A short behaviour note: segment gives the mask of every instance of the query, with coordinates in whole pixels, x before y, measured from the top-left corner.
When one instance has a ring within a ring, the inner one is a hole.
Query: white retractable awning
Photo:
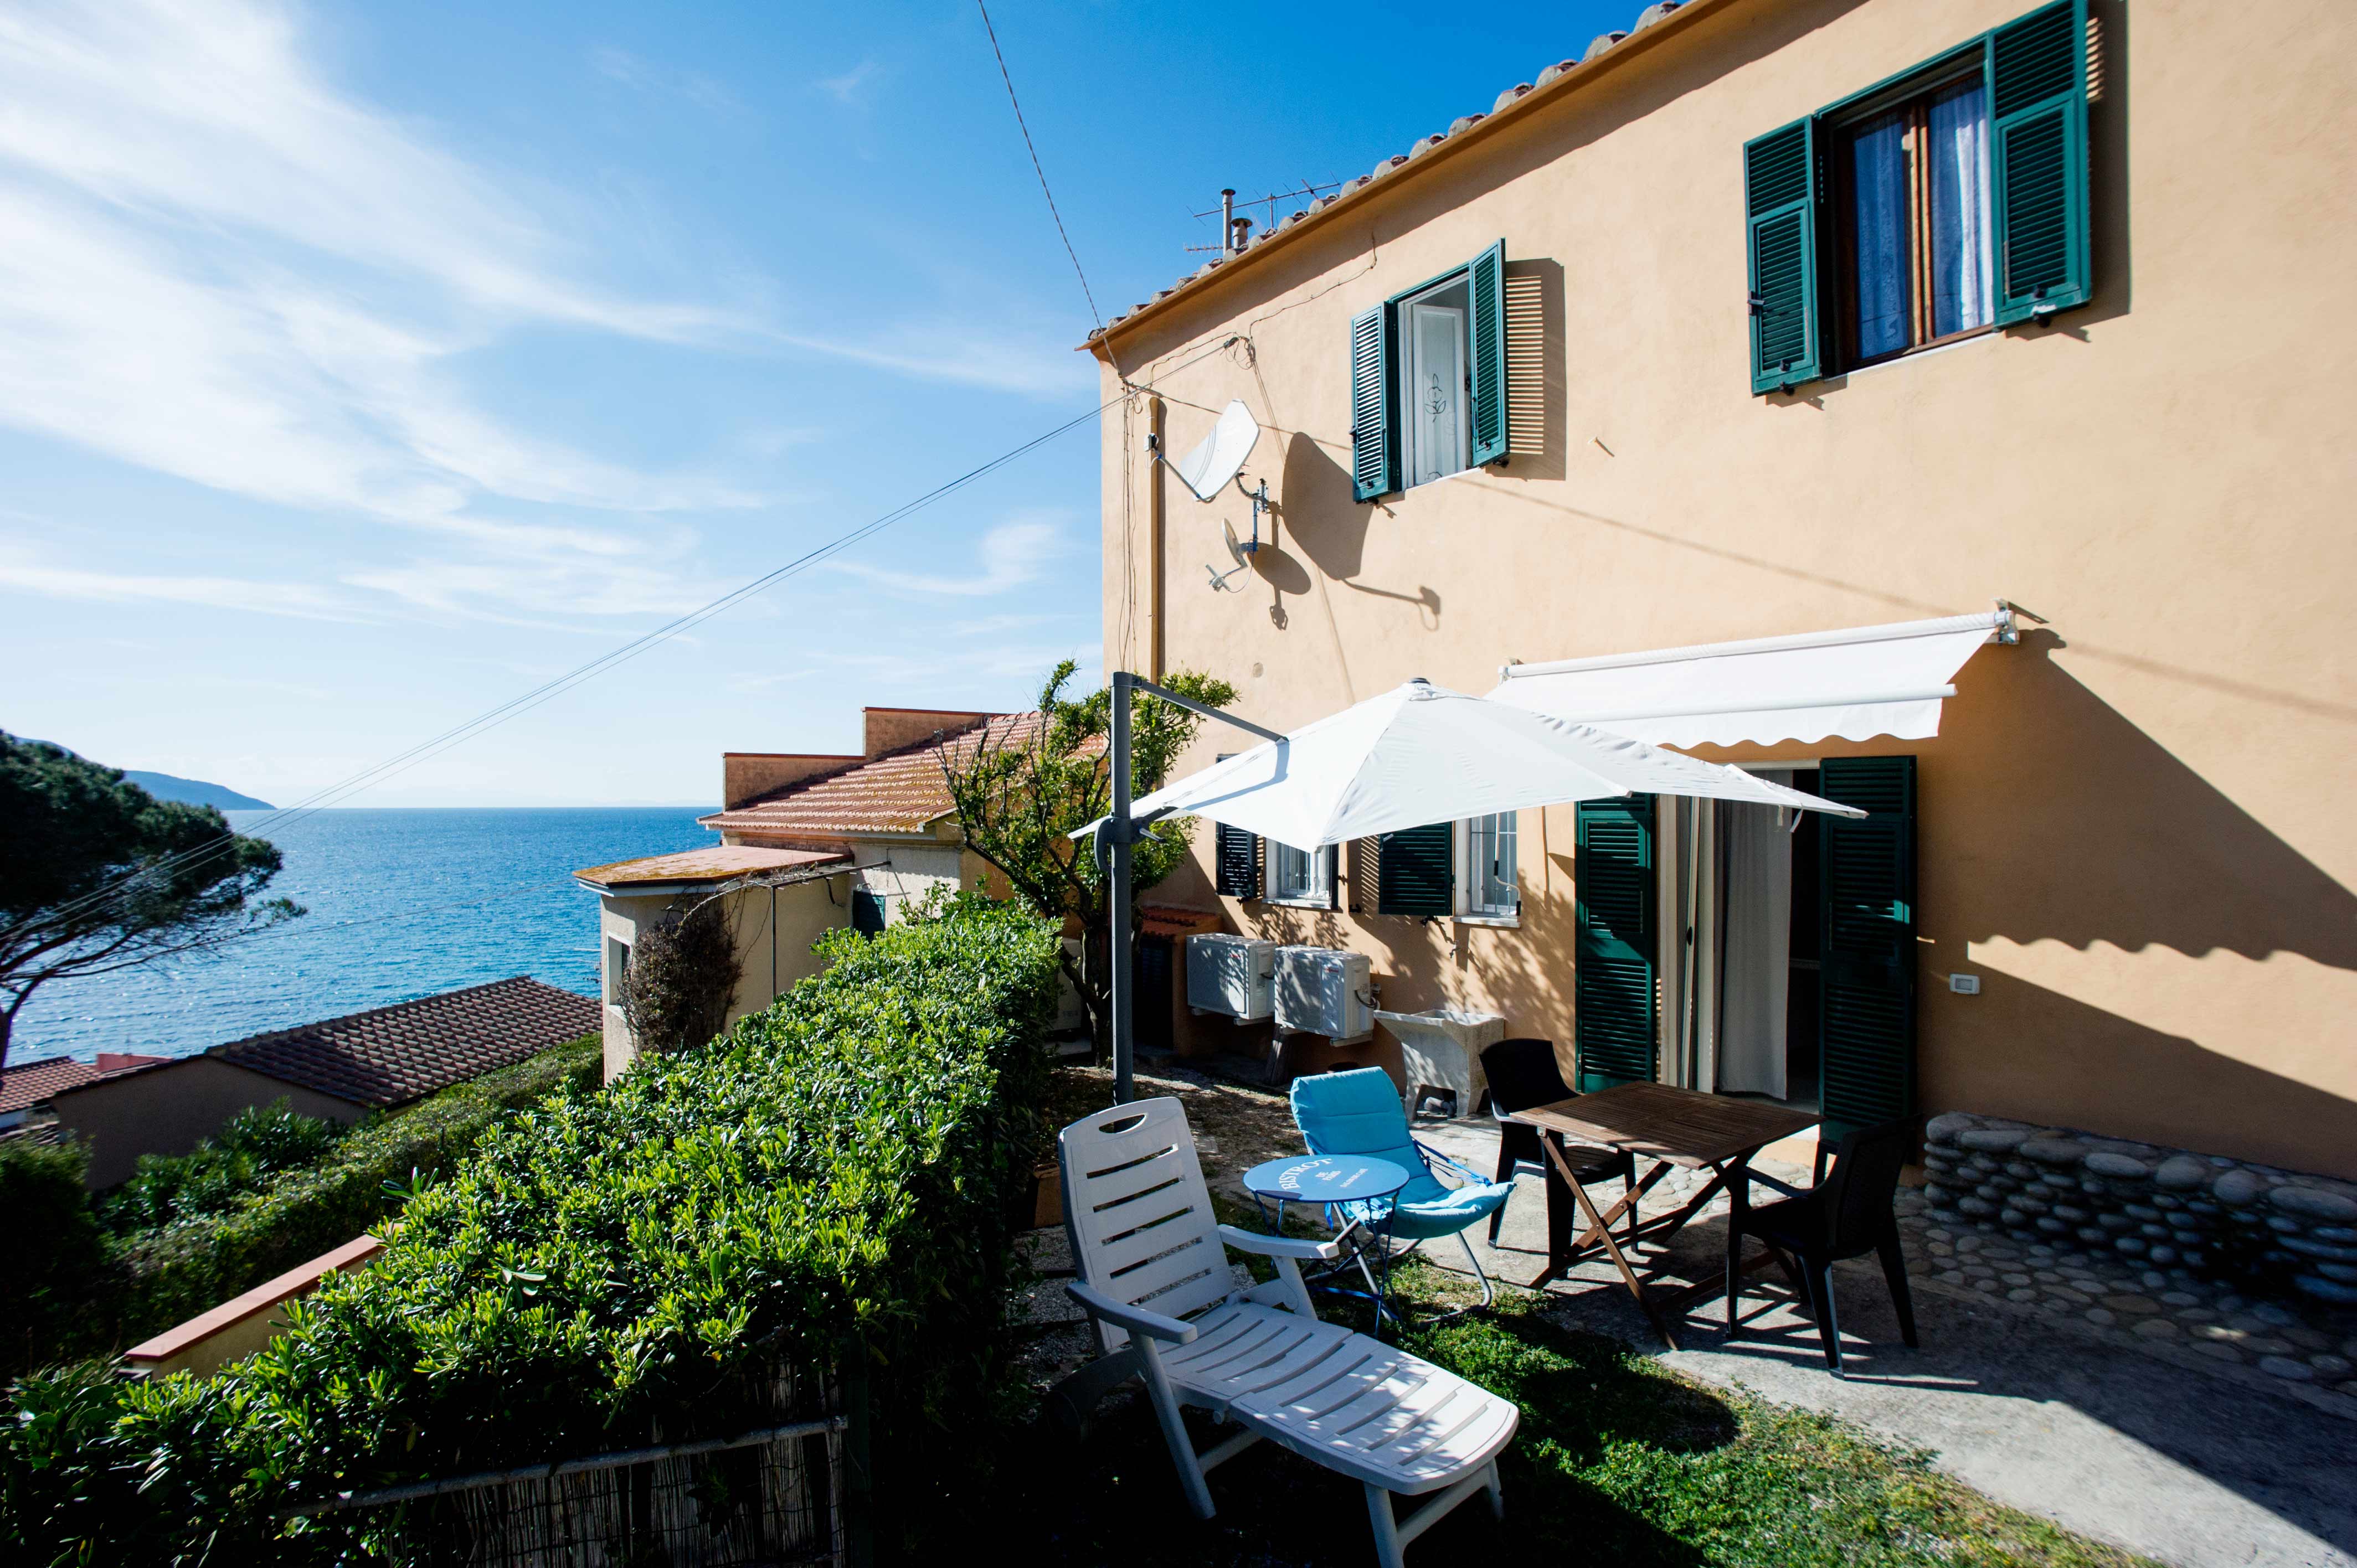
[[[2015,641],[2013,611],[2004,604],[1990,613],[1504,668],[1491,699],[1660,746],[1734,745],[1884,736],[1918,740],[1938,735],[1942,700],[1954,694],[1953,677],[1977,647],[1991,640]]]

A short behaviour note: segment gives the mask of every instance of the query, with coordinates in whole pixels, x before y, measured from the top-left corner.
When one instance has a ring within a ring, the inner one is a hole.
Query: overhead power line
[[[256,836],[284,829],[457,746],[621,665],[700,623],[872,537],[1104,413],[1124,400],[1126,391],[907,502],[657,628],[524,693],[247,825],[242,836]],[[159,860],[42,914],[44,920],[73,919],[111,899],[120,898],[142,880],[197,865],[227,853],[237,833],[218,838]],[[1169,375],[1225,349],[1232,339],[1223,339],[1160,373]]]
[[[1023,113],[984,0],[976,2],[1000,70],[1017,124],[1057,231],[1072,263],[1099,334],[1104,331],[1104,323],[1058,209]]]

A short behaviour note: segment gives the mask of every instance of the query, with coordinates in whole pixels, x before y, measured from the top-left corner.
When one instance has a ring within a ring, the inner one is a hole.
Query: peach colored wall
[[[285,1099],[296,1112],[340,1123],[356,1122],[366,1108],[260,1074],[201,1054],[165,1066],[125,1074],[61,1092],[52,1103],[57,1121],[90,1150],[86,1185],[102,1191],[130,1178],[142,1154],[183,1156],[240,1111]]]
[[[1501,664],[1976,611],[2004,595],[2051,622],[1968,663],[1937,741],[1786,747],[1787,754],[1914,751],[1921,758],[1921,1102],[2067,1123],[2302,1167],[2357,1176],[2357,822],[2344,781],[2357,749],[2357,531],[2350,527],[2357,322],[2345,296],[2357,226],[2357,11],[2315,0],[2245,8],[2098,0],[2106,91],[2091,111],[2095,300],[2045,328],[2013,329],[1766,399],[1749,393],[1740,146],[1750,138],[2029,9],[2025,0],[1760,0],[1718,5],[1450,156],[1433,155],[1115,334],[1118,366],[1142,391],[1103,422],[1106,664],[1143,669],[1158,630],[1170,664],[1231,678],[1249,718],[1296,725],[1415,675],[1482,693]],[[1498,241],[1544,303],[1535,438],[1507,465],[1358,506],[1348,478],[1348,317]],[[1524,921],[1518,931],[1227,907],[1232,920],[1372,951],[1389,1007],[1456,1001],[1504,1011],[1513,1031],[1571,1039],[1572,811],[1523,814]],[[1157,397],[1177,452],[1242,397],[1265,428],[1246,471],[1278,500],[1275,538],[1236,595],[1209,591],[1202,564],[1228,565],[1218,525],[1250,523],[1234,489],[1208,506],[1168,486],[1165,546],[1151,553],[1155,469],[1139,450]],[[1212,903],[1201,864],[1157,896]],[[1946,972],[1980,973],[1980,996],[1951,995]],[[1585,40],[1564,38],[1526,52],[1573,55]],[[1531,63],[1501,53],[1501,86]],[[1233,744],[1207,733],[1193,762]]]
[[[849,924],[847,877],[825,877],[775,889],[749,888],[726,896],[742,969],[737,990],[727,1017],[730,1024],[767,1007],[780,993],[821,967],[811,948],[823,931]],[[640,927],[662,921],[678,900],[669,896],[627,897],[600,896],[600,998],[611,994],[609,939],[635,945]],[[620,1009],[608,1002],[603,1007],[603,1080],[610,1082],[639,1055]]]
[[[960,731],[991,715],[980,712],[922,710],[871,706],[863,711],[866,757],[871,758],[944,732]]]
[[[724,778],[721,810],[731,810],[749,800],[783,786],[861,761],[861,757],[849,756],[724,752],[723,757]]]

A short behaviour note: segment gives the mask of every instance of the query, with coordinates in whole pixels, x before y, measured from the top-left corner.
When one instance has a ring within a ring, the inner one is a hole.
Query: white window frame
[[[623,1007],[623,988],[630,951],[633,944],[610,934],[606,939],[605,1003],[610,1007],[618,1008]]]
[[[1519,811],[1489,814],[1511,819],[1516,852],[1513,886],[1514,907],[1509,911],[1486,910],[1474,908],[1474,888],[1480,880],[1474,864],[1474,823],[1478,819],[1459,819],[1454,826],[1454,895],[1457,921],[1463,924],[1519,928],[1521,903],[1520,876],[1521,866]]]
[[[1403,491],[1469,471],[1471,448],[1469,392],[1470,274],[1461,270],[1401,300],[1394,306],[1399,337],[1400,481]],[[1438,313],[1455,317],[1455,364],[1441,371],[1455,410],[1455,467],[1423,476],[1419,410],[1424,404],[1417,389],[1433,371],[1424,363],[1423,336],[1418,329],[1419,316]],[[1466,296],[1464,304],[1437,305],[1436,297],[1454,292]]]
[[[1325,846],[1310,851],[1302,851],[1268,838],[1265,842],[1265,903],[1289,907],[1327,909],[1333,908],[1333,846]],[[1310,891],[1297,895],[1282,893],[1279,868],[1286,854],[1307,855]]]

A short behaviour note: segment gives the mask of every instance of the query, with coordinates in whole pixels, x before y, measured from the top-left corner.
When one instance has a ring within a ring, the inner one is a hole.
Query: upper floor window
[[[1353,482],[1356,499],[1369,500],[1504,458],[1508,447],[1503,242],[1469,262],[1354,317],[1351,330]]]
[[[2092,297],[2087,153],[2086,0],[2058,0],[1745,145],[1752,391],[1774,392],[1993,327],[2043,318]]]
[[[1410,488],[1457,473],[1468,466],[1467,394],[1469,389],[1467,347],[1469,289],[1462,275],[1409,298],[1399,305],[1403,338],[1401,405],[1406,412],[1402,426],[1404,483]]]
[[[1840,192],[1833,205],[1840,247],[1844,363],[1861,364],[1988,328],[1994,317],[1987,97],[1980,70],[1840,128],[1834,170]]]

